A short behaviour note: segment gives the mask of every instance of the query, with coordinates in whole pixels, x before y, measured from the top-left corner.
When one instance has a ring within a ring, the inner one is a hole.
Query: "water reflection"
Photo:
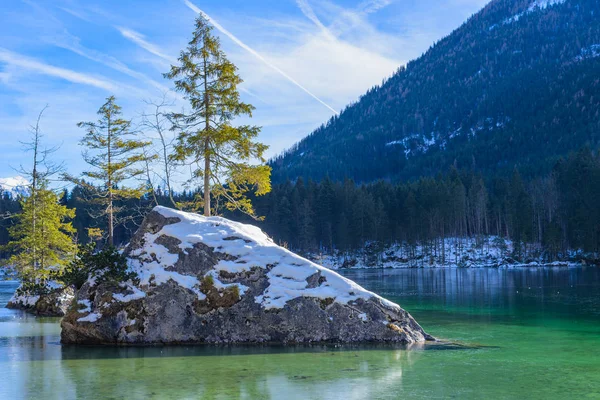
[[[155,396],[162,398],[205,398],[209,399],[248,398],[257,399],[280,398],[298,399],[317,398],[342,398],[355,399],[376,398],[378,393],[387,391],[390,386],[401,387],[403,371],[413,366],[421,353],[403,350],[384,351],[340,352],[260,354],[223,357],[192,357],[170,358],[167,364],[159,358],[131,358],[122,360],[112,369],[113,361],[83,360],[63,363],[77,388],[77,395],[87,397],[94,395],[109,398],[118,398],[127,392],[127,398],[151,398]],[[90,392],[90,388],[94,388],[94,393]]]
[[[260,399],[279,398],[296,399],[319,398],[340,398],[355,399],[376,398],[393,387],[399,388],[402,384],[403,371],[411,369],[423,352],[404,349],[389,350],[359,350],[305,351],[259,352],[251,354],[229,354],[225,356],[200,356],[187,353],[185,348],[142,349],[119,349],[119,358],[115,357],[116,353],[107,349],[110,357],[100,356],[101,349],[83,349],[74,357],[74,349],[63,349],[63,359],[40,360],[33,362],[11,362],[9,372],[10,387],[1,386],[0,398],[36,398],[35,394],[48,394],[44,398],[74,399],[79,398],[108,398],[121,399],[171,398],[175,399],[190,398],[223,399],[239,398]]]
[[[444,308],[454,313],[464,311],[472,315],[480,311],[480,317],[495,317],[499,315],[532,314],[539,316],[547,312],[569,318],[574,316],[581,317],[596,318],[600,316],[599,284],[600,280],[600,269],[595,267],[584,268],[580,267],[573,268],[557,267],[558,268],[472,269],[435,269],[383,270],[374,271],[352,270],[344,272],[345,276],[358,280],[369,289],[403,305],[410,307],[437,309]]]
[[[134,399],[195,398],[218,399],[366,399],[413,397],[504,398],[514,396],[547,398],[567,387],[573,397],[594,393],[595,387],[600,387],[600,360],[597,349],[600,344],[600,270],[595,268],[503,270],[488,269],[349,271],[343,273],[366,287],[402,304],[434,335],[455,338],[459,344],[435,344],[407,347],[395,346],[220,346],[142,347],[101,347],[61,346],[59,340],[60,330],[57,319],[38,319],[23,313],[0,308],[0,399]],[[7,301],[16,285],[0,282],[0,307]],[[471,343],[484,343],[482,347],[471,347]]]

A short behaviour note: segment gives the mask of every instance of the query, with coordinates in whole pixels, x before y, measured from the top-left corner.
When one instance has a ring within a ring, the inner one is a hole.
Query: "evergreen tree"
[[[16,224],[9,229],[11,239],[7,247],[13,254],[9,260],[9,264],[15,266],[22,279],[30,282],[47,280],[52,272],[60,270],[70,262],[76,251],[76,246],[73,240],[74,229],[69,220],[75,217],[75,211],[60,204],[59,198],[53,191],[48,189],[46,181],[38,181],[38,186],[34,193],[21,200],[22,212],[16,216]]]
[[[150,143],[135,139],[135,134],[131,129],[131,121],[122,118],[121,107],[116,104],[114,96],[110,96],[98,111],[99,119],[95,122],[80,122],[78,126],[85,129],[86,133],[80,144],[85,147],[83,154],[85,160],[93,169],[82,174],[84,178],[100,184],[96,186],[87,183],[83,180],[67,176],[69,180],[74,181],[94,192],[92,202],[100,206],[100,215],[107,218],[107,244],[113,247],[115,226],[123,221],[119,219],[120,208],[115,205],[117,201],[141,197],[146,191],[146,185],[142,183],[138,187],[128,188],[120,186],[126,181],[141,175],[145,172],[139,165],[146,158],[141,150]]]
[[[53,191],[48,188],[50,178],[59,171],[61,167],[49,161],[48,156],[54,152],[55,148],[48,149],[42,147],[42,136],[40,128],[40,121],[46,107],[39,114],[36,124],[32,129],[31,141],[25,144],[25,150],[32,152],[32,164],[29,170],[21,167],[21,172],[28,177],[30,183],[28,187],[29,195],[21,199],[21,212],[15,216],[15,224],[8,229],[10,240],[5,248],[11,253],[8,263],[15,267],[23,280],[29,282],[43,282],[49,278],[52,271],[57,271],[69,263],[77,250],[73,239],[74,229],[68,220],[75,216],[75,211],[61,204],[61,198]]]
[[[510,184],[510,195],[509,202],[511,209],[511,237],[514,243],[514,253],[520,258],[522,251],[522,244],[531,240],[532,228],[532,212],[530,199],[526,191],[521,177],[517,169],[515,169]]]
[[[234,64],[229,61],[220,47],[220,42],[212,33],[212,28],[203,16],[199,16],[196,21],[195,28],[192,39],[185,50],[181,52],[178,65],[172,67],[165,77],[174,80],[175,87],[189,102],[191,109],[189,113],[174,113],[169,116],[173,122],[173,129],[178,132],[178,140],[175,149],[175,159],[194,166],[193,179],[199,178],[203,179],[203,203],[204,215],[211,216],[211,195],[225,198],[227,209],[237,209],[254,216],[254,208],[245,193],[253,190],[255,195],[262,195],[271,191],[270,178],[270,167],[265,165],[251,165],[251,161],[256,159],[264,163],[263,155],[268,147],[261,143],[254,141],[260,131],[259,127],[247,125],[234,126],[230,123],[235,117],[244,115],[251,116],[253,107],[241,101],[237,87],[242,81]]]

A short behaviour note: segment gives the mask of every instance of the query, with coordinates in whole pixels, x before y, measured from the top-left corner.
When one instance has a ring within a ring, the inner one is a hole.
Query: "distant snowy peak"
[[[15,198],[19,196],[26,196],[28,193],[28,187],[29,183],[27,179],[20,176],[15,176],[17,177],[0,178],[0,195],[8,194],[12,197]]]

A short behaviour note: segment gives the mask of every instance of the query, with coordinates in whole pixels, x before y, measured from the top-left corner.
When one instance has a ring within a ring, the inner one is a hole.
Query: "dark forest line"
[[[336,182],[327,178],[320,182],[298,180],[275,185],[269,195],[251,198],[258,214],[265,217],[260,221],[222,209],[220,214],[229,218],[258,225],[278,243],[301,253],[331,253],[358,250],[373,242],[388,245],[400,243],[410,246],[440,243],[446,238],[472,238],[496,236],[513,241],[515,260],[524,259],[528,248],[542,249],[543,261],[564,259],[575,250],[594,255],[600,252],[600,157],[587,148],[557,162],[551,173],[533,180],[524,180],[516,167],[511,177],[486,177],[473,171],[450,169],[447,174],[406,183],[395,184],[383,182],[357,186],[353,181]],[[121,224],[115,228],[115,243],[122,245],[128,242],[146,214],[156,203],[173,206],[168,194],[159,187],[155,192],[138,199],[131,199],[118,205]],[[61,203],[77,210],[73,225],[77,231],[78,242],[85,243],[95,239],[89,237],[90,228],[105,230],[104,219],[95,217],[99,212],[88,200],[89,194],[84,187],[78,186],[62,193]],[[19,212],[19,203],[5,194],[0,203],[0,214]],[[173,196],[177,203],[193,202],[200,191],[184,191]],[[9,217],[0,221],[0,243],[6,243],[8,236],[6,229],[12,222]]]

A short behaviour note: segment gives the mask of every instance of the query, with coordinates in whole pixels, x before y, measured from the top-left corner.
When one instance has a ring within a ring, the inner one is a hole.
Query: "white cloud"
[[[261,42],[261,53],[291,75],[297,77],[311,93],[340,108],[356,99],[369,88],[381,82],[383,78],[390,76],[404,61],[385,55],[389,53],[398,53],[398,40],[392,40],[385,34],[378,32],[365,19],[366,11],[375,12],[374,2],[363,3],[357,10],[347,10],[331,3],[319,2],[319,13],[323,18],[319,18],[307,0],[298,0],[297,4],[302,12],[314,24],[308,25],[291,18],[272,21],[261,19],[247,21],[245,25],[237,25],[239,35],[250,39],[259,32],[277,30],[281,36],[276,42]],[[261,96],[282,105],[278,111],[283,111],[288,102],[290,107],[299,100],[280,79],[275,79],[268,69],[239,52],[231,52],[231,56],[240,68],[248,89],[265,94]],[[345,32],[359,30],[363,38],[359,41],[355,40],[354,35],[348,38]],[[329,116],[312,112],[323,123]],[[382,7],[384,2],[377,2],[378,7]],[[287,45],[281,45],[281,37]],[[379,51],[384,46],[385,50]]]
[[[9,82],[11,78],[11,74],[6,72],[0,72],[0,82],[4,83],[5,84]]]
[[[155,55],[171,63],[175,63],[176,61],[175,57],[172,57],[166,54],[157,46],[147,41],[144,35],[133,30],[126,28],[120,27],[116,27],[124,37],[141,47],[150,53]]]
[[[93,22],[88,16],[83,13],[79,11],[74,11],[76,10],[66,7],[59,7],[61,10],[69,14],[86,22]]]
[[[368,14],[376,12],[390,5],[394,1],[390,0],[368,0],[361,3],[358,7],[358,9],[362,12],[366,14]]]
[[[67,69],[56,67],[5,49],[0,48],[0,61],[12,66],[49,76],[60,78],[73,83],[88,85],[103,89],[112,92],[117,90],[117,85],[108,80]]]
[[[45,38],[46,41],[58,47],[63,48],[90,60],[100,63],[112,69],[148,84],[149,84],[163,92],[169,90],[165,86],[159,83],[140,72],[133,70],[117,59],[109,55],[107,55],[95,50],[89,49],[81,45],[79,38],[72,35],[69,32],[65,30],[62,34]]]
[[[247,45],[209,16],[189,1],[188,0],[184,0],[184,3],[195,12],[204,16],[208,20],[222,33],[228,37],[234,42],[269,67],[277,72],[289,81],[298,87],[337,115],[337,111],[330,106],[285,72],[253,49]]]

